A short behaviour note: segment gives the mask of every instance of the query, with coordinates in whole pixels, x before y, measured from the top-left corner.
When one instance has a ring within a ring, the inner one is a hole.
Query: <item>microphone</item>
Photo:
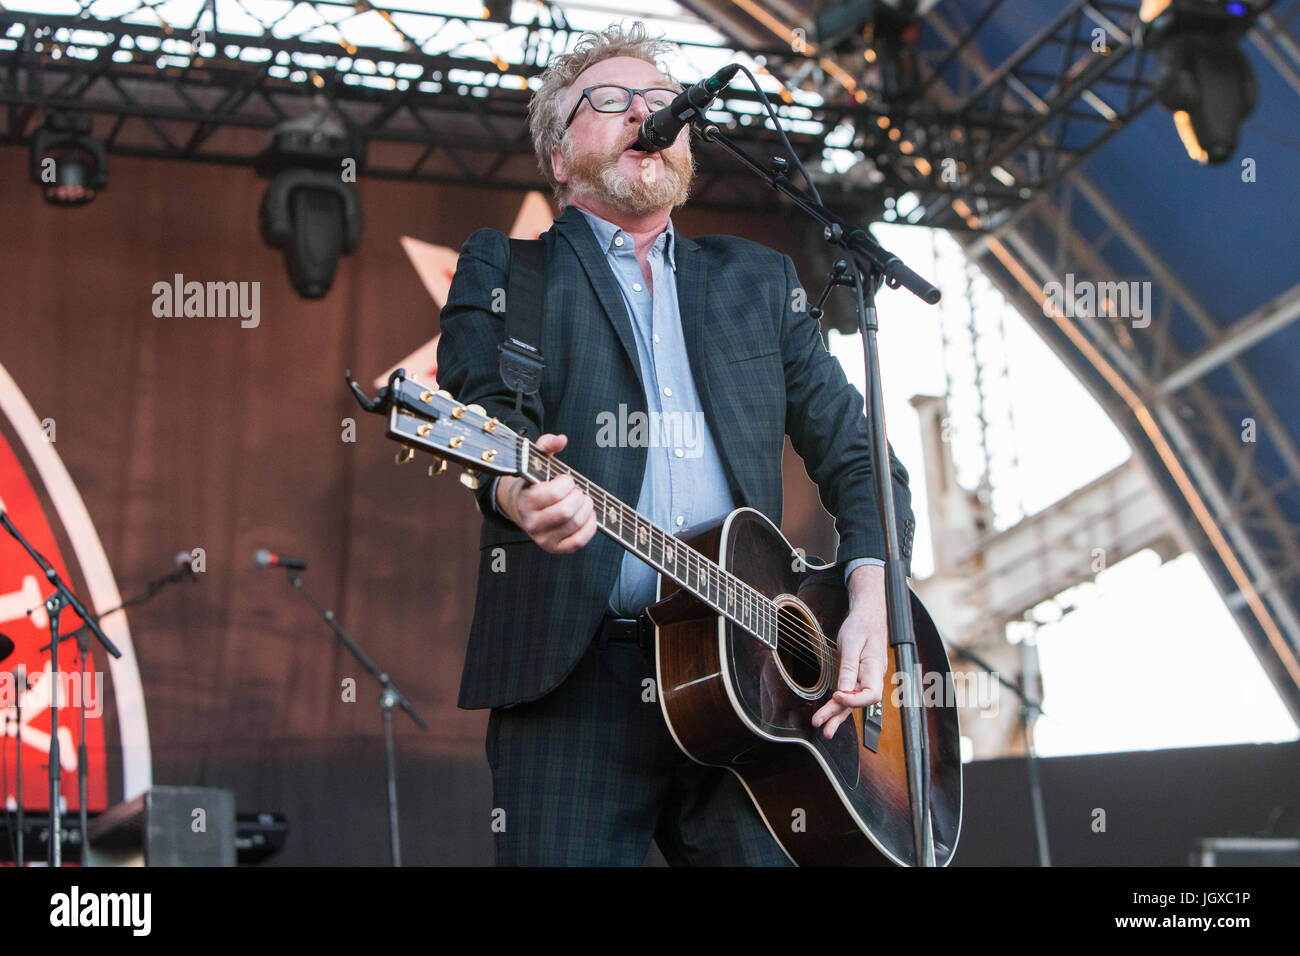
[[[266,549],[260,549],[256,552],[254,560],[259,567],[280,567],[293,570],[306,570],[308,565],[305,560],[291,558],[278,555]]]
[[[194,574],[191,553],[183,551],[176,554],[173,559],[174,565],[179,571],[183,571],[189,574]]]
[[[655,152],[671,147],[683,128],[698,115],[703,115],[708,106],[729,84],[740,68],[740,64],[729,64],[718,71],[712,76],[695,84],[676,96],[669,106],[648,114],[642,122],[634,148],[646,152]]]

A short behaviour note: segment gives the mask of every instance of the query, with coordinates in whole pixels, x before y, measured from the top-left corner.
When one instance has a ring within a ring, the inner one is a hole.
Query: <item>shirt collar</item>
[[[613,255],[619,248],[615,243],[616,238],[622,236],[630,246],[631,238],[621,228],[610,222],[579,208],[589,224],[599,244],[607,255]],[[662,248],[666,258],[674,272],[676,271],[675,252],[675,231],[670,217],[664,232],[655,242],[654,248]]]

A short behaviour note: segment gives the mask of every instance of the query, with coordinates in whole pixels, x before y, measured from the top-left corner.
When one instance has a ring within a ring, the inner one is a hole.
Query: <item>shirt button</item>
[[[664,395],[668,397],[672,397],[672,389],[669,387],[665,387],[663,390]]]
[[[676,525],[680,527],[684,524],[684,516],[678,516],[676,519]]]
[[[634,291],[639,292],[643,291],[643,286],[638,283],[634,283],[633,287]]]
[[[683,449],[679,448],[675,450],[675,454],[677,458],[682,458],[684,455]]]
[[[660,337],[658,334],[654,334],[653,337],[653,342],[657,344],[660,342]]]
[[[624,240],[622,236],[617,236],[614,240],[614,245],[620,247],[624,245]]]

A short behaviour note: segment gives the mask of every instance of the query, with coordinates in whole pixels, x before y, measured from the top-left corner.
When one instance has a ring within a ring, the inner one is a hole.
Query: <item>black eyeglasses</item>
[[[622,113],[629,109],[636,94],[640,94],[649,109],[653,111],[669,106],[679,91],[665,88],[653,88],[636,90],[616,85],[603,85],[585,88],[563,126],[567,130],[573,121],[579,108],[585,99],[597,111],[603,113]]]

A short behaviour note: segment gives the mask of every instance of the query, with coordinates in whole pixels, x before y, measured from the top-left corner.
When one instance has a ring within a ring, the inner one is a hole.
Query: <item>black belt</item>
[[[643,613],[636,618],[622,618],[606,615],[596,635],[597,642],[602,646],[610,642],[637,645],[644,650],[653,649],[655,627],[646,614]]]

